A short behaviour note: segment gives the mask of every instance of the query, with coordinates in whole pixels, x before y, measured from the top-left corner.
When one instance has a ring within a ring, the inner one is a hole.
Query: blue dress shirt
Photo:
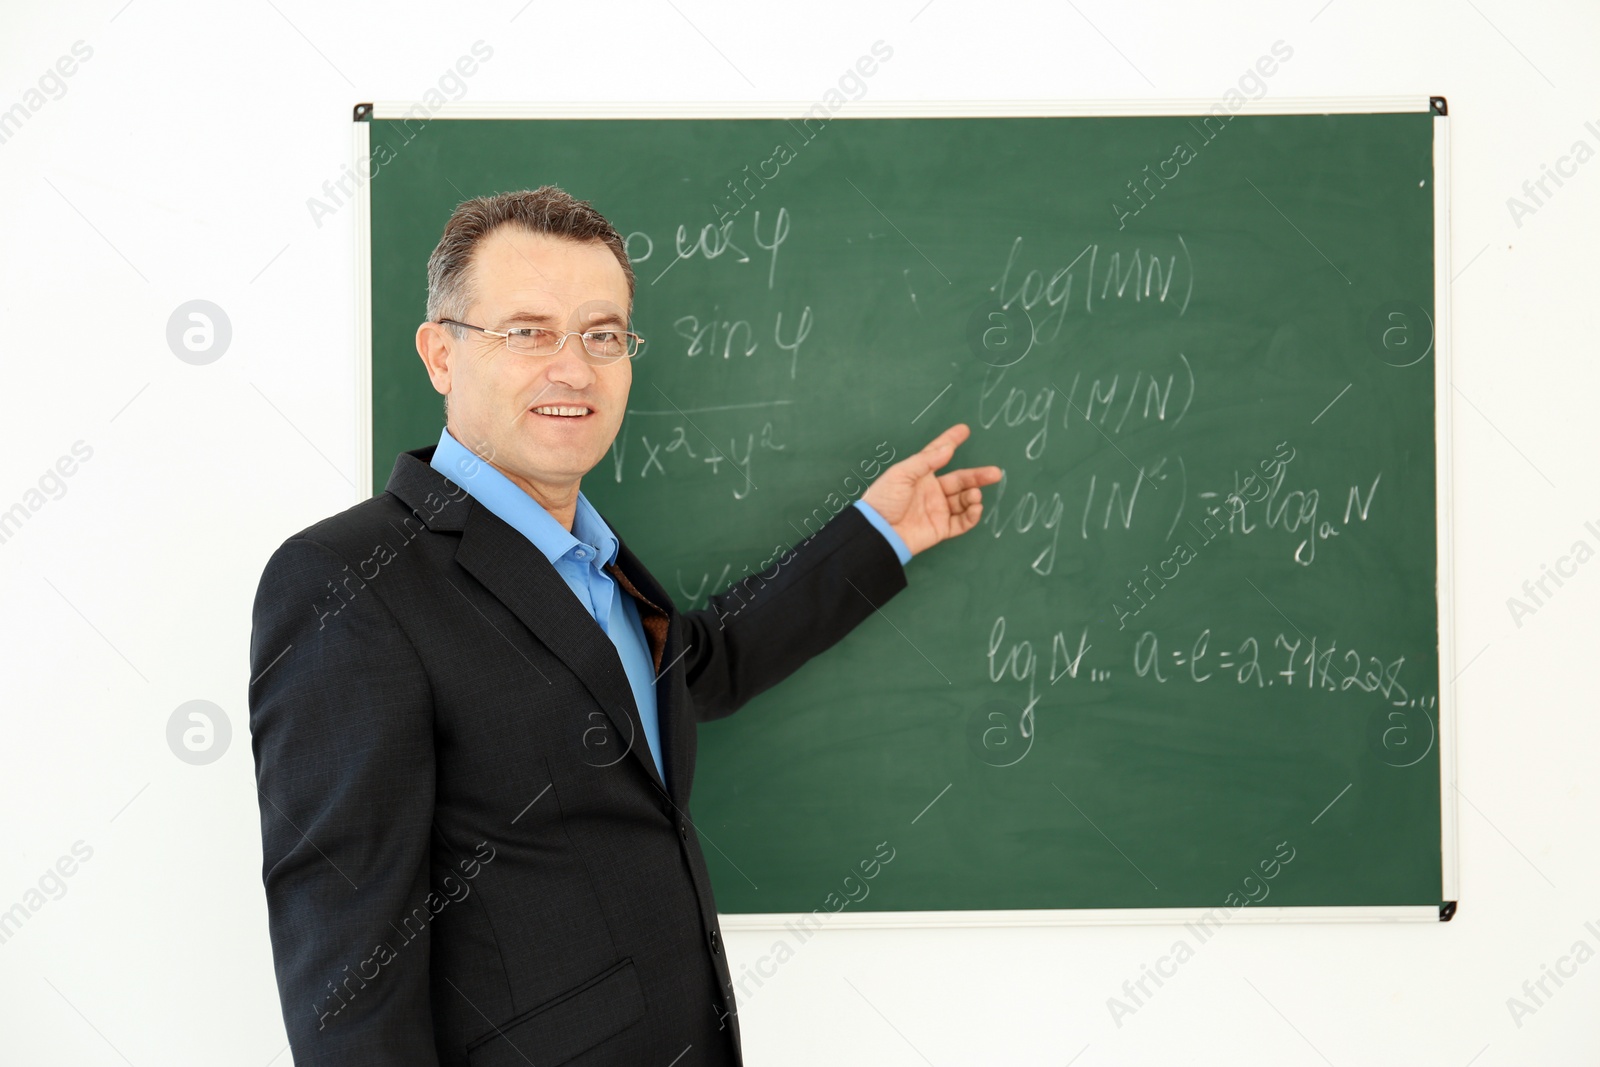
[[[634,598],[619,590],[615,581],[603,568],[615,562],[618,552],[618,539],[580,490],[570,533],[531,496],[460,443],[446,428],[442,432],[430,465],[469,493],[475,500],[524,536],[544,555],[615,646],[631,687],[649,748],[663,783],[667,782],[662,758],[653,660]],[[909,549],[878,512],[862,500],[853,502],[888,541],[903,566],[912,557]]]
[[[895,532],[890,524],[870,505],[863,500],[857,499],[853,503],[876,529],[886,538],[895,551],[902,566],[912,558],[912,554],[900,536]]]

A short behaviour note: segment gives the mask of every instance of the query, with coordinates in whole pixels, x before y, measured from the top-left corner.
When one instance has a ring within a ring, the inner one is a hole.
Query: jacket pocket
[[[512,1018],[467,1046],[470,1067],[525,1067],[530,1061],[542,1067],[557,1067],[639,1021],[645,1014],[645,1001],[633,962],[630,956],[570,990]]]

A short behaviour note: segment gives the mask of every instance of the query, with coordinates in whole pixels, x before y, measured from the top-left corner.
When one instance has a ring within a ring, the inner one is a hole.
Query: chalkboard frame
[[[1456,801],[1456,748],[1454,582],[1452,463],[1450,165],[1448,106],[1444,96],[1392,95],[1244,100],[1229,111],[1244,115],[1419,113],[1433,115],[1434,308],[1432,314],[1434,370],[1438,627],[1440,680],[1437,742],[1439,746],[1441,897],[1439,905],[1288,907],[1254,906],[1226,914],[1228,923],[1447,921],[1454,917],[1459,899],[1458,808]],[[815,106],[815,101],[697,103],[685,102],[453,103],[425,106],[403,100],[356,104],[353,114],[355,305],[354,386],[358,500],[367,498],[377,461],[373,449],[372,208],[367,176],[372,172],[370,120],[445,121],[495,119],[796,119]],[[861,929],[1176,924],[1216,922],[1218,908],[1191,907],[1018,910],[827,912],[822,928]],[[1196,99],[1080,101],[852,101],[828,117],[850,121],[890,118],[1195,116],[1207,114],[1219,101]],[[720,922],[730,930],[793,931],[807,913],[724,913]]]

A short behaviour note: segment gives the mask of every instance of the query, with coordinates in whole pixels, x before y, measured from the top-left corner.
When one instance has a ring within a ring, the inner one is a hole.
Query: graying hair
[[[468,267],[480,241],[503,225],[515,225],[529,231],[581,242],[600,241],[611,249],[626,276],[630,309],[635,291],[635,276],[626,252],[623,236],[587,201],[578,200],[557,186],[547,185],[535,189],[509,192],[465,200],[454,209],[427,264],[428,286],[426,313],[429,322],[444,318],[462,319],[475,299]],[[459,326],[449,328],[459,338],[462,334]]]

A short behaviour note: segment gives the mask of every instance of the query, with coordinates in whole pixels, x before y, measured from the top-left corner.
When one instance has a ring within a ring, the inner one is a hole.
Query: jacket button
[[[720,938],[717,930],[713,929],[710,933],[709,938],[710,946],[713,954],[720,954]]]
[[[688,840],[688,836],[686,824],[680,824],[680,836],[685,842]]]

